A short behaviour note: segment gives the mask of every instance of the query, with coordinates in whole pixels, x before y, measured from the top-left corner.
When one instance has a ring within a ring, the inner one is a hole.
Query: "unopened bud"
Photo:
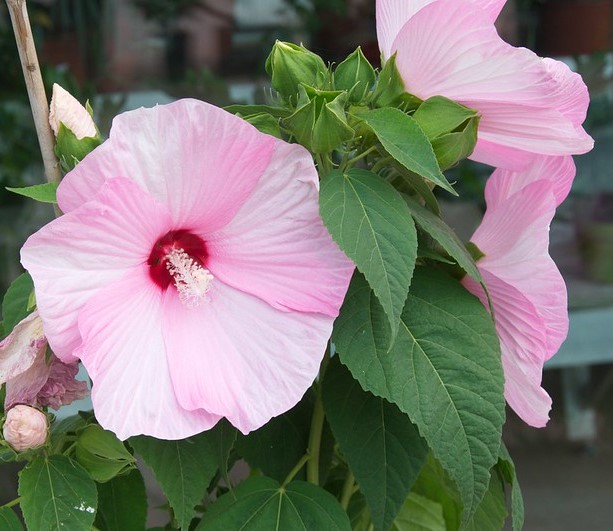
[[[17,405],[9,410],[6,415],[6,419],[3,428],[3,435],[5,440],[17,453],[42,446],[46,441],[48,433],[48,424],[46,415],[41,411],[35,408],[24,405]]]
[[[59,85],[54,83],[50,107],[49,120],[52,129],[57,138],[60,128],[60,124],[64,124],[67,129],[73,133],[78,141],[86,137],[96,137],[98,134],[95,124],[90,114],[85,107],[82,106],[77,99]]]

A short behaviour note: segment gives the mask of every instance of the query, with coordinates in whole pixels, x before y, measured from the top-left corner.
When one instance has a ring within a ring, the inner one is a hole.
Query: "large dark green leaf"
[[[129,440],[130,444],[153,471],[173,510],[176,519],[182,528],[187,528],[195,513],[195,507],[203,498],[210,482],[218,468],[218,451],[210,441],[208,432],[203,433],[186,439],[175,441],[161,440],[144,436],[134,437]]]
[[[218,467],[222,477],[229,483],[228,478],[228,461],[230,453],[234,446],[237,438],[238,431],[224,418],[220,420],[214,428],[208,432],[208,438],[217,456]]]
[[[76,443],[75,456],[77,460],[88,472],[93,479],[98,482],[108,481],[118,475],[127,471],[135,466],[135,459],[122,442],[111,432],[102,428],[98,425],[93,424],[88,426],[80,432]]]
[[[502,479],[495,469],[490,478],[490,482],[487,490],[475,512],[469,521],[465,529],[468,531],[481,531],[485,529],[498,530],[503,528],[507,515],[505,494]]]
[[[398,109],[390,108],[377,109],[359,112],[356,116],[361,119],[371,128],[384,148],[392,157],[406,168],[455,195],[457,195],[441,171],[431,144],[426,135],[414,119]]]
[[[323,384],[323,397],[326,414],[341,451],[347,461],[368,504],[375,529],[386,530],[390,528],[424,462],[428,449],[408,417],[393,404],[364,390],[335,356],[328,367]]]
[[[386,313],[394,336],[398,329],[401,314],[410,285],[417,254],[417,234],[410,212],[401,195],[388,183],[374,173],[359,169],[353,169],[344,173],[335,170],[324,178],[320,193],[320,212],[329,232],[342,249],[354,262],[374,291]]]
[[[141,531],[145,529],[147,510],[147,501],[144,481],[139,471],[134,469],[130,474],[117,477],[107,483],[99,484],[98,489],[99,506],[95,526],[101,531]]]
[[[499,460],[496,467],[497,470],[507,483],[511,485],[511,503],[512,523],[514,531],[519,531],[523,528],[524,520],[524,509],[523,498],[520,486],[516,476],[516,472],[514,463],[505,445],[501,443]]]
[[[84,469],[75,462],[62,455],[43,456],[39,455],[20,472],[19,485],[20,504],[28,530],[41,531],[67,529],[74,531],[89,531],[94,521],[97,505],[97,494],[95,484]]]
[[[13,328],[17,324],[28,315],[28,303],[33,287],[33,283],[30,275],[26,272],[17,277],[10,285],[4,297],[2,305],[3,326],[6,333],[10,333]]]
[[[389,329],[384,325],[385,313],[364,280],[358,274],[354,277],[340,315],[335,324],[333,339],[342,361],[366,390],[393,402],[409,416],[458,487],[465,509],[463,517],[465,523],[472,516],[488,487],[491,467],[497,462],[504,414],[503,380],[498,339],[490,316],[478,300],[467,292],[457,281],[436,270],[417,268],[401,319],[401,324],[394,344],[390,347]]]
[[[196,531],[211,531],[239,529],[243,531],[280,530],[306,530],[347,531],[351,529],[348,517],[338,502],[330,493],[312,484],[296,480],[283,488],[276,480],[265,477],[253,477],[238,485],[233,491],[222,496],[205,514]]]

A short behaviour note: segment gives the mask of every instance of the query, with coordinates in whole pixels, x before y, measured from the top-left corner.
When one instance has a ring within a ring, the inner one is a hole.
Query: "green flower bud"
[[[376,87],[373,96],[373,102],[376,107],[399,107],[406,111],[412,110],[418,107],[421,100],[415,96],[407,93],[405,87],[404,83],[396,66],[396,55],[394,54],[390,59],[385,62],[379,74]]]
[[[360,47],[359,47],[336,67],[334,74],[334,81],[335,89],[340,90],[347,90],[349,93],[349,101],[352,103],[357,103],[363,100],[375,83],[376,79],[376,74],[372,66],[363,54]]]
[[[283,124],[296,139],[300,143],[314,153],[326,153],[335,149],[343,143],[354,137],[354,131],[347,123],[344,109],[347,99],[347,95],[345,91],[335,93],[322,91],[310,98],[308,102],[299,107],[295,113],[283,120]],[[302,94],[306,95],[306,90],[303,89]]]
[[[297,96],[301,85],[307,85],[319,89],[326,89],[330,87],[330,73],[322,58],[301,46],[285,42],[277,41],[266,61],[266,71],[270,75],[272,87],[279,93],[284,100],[288,101]]]

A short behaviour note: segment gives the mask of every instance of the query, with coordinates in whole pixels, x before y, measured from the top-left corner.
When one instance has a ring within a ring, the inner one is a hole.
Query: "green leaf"
[[[411,493],[407,498],[393,524],[391,531],[447,531],[445,520],[443,516],[442,506],[438,503],[415,493]]]
[[[409,290],[417,253],[417,233],[408,208],[401,195],[388,183],[374,173],[360,169],[352,169],[343,174],[338,171],[331,172],[323,179],[320,192],[320,213],[325,224],[333,238],[364,275],[380,301],[388,317],[393,337],[397,331],[401,313]]]
[[[472,517],[469,521],[465,529],[468,531],[481,531],[485,529],[490,529],[495,530],[502,529],[507,516],[506,501],[503,482],[499,474],[494,470],[490,478],[489,486],[484,496]]]
[[[236,448],[239,453],[249,464],[253,468],[262,470],[266,475],[282,482],[303,455],[307,452],[310,424],[313,411],[313,398],[311,393],[307,393],[303,399],[293,408],[286,413],[273,418],[266,424],[257,430],[246,435],[239,434],[236,444]],[[304,478],[304,469],[297,476],[297,478]]]
[[[129,440],[130,444],[153,471],[174,512],[175,517],[181,528],[187,528],[196,513],[195,507],[202,499],[211,480],[217,471],[218,459],[217,451],[211,442],[209,432],[205,432],[186,439],[173,441],[161,440],[145,436],[134,437]]]
[[[19,490],[21,508],[28,529],[39,531],[67,529],[74,531],[89,531],[94,521],[97,505],[97,495],[95,483],[81,466],[67,457],[60,455],[45,456],[40,454],[19,473]]]
[[[239,485],[232,491],[221,497],[204,515],[195,531],[217,531],[221,529],[249,531],[272,530],[304,530],[349,531],[351,528],[348,517],[336,499],[323,489],[312,484],[296,480],[283,488],[276,480],[265,477],[252,477]]]
[[[504,414],[503,379],[498,338],[491,318],[485,308],[455,280],[436,270],[417,268],[394,344],[389,348],[389,330],[381,324],[385,321],[384,311],[361,276],[355,275],[335,326],[333,339],[342,361],[365,389],[394,403],[412,419],[436,456],[458,486],[465,509],[463,516],[464,523],[473,515],[488,486],[491,467],[497,462]]]
[[[279,123],[279,119],[265,113],[261,113],[244,118],[261,132],[275,137],[281,139],[282,135]]]
[[[326,414],[341,451],[355,477],[368,504],[375,529],[389,529],[416,479],[428,453],[428,448],[407,415],[401,412],[397,406],[364,390],[335,356],[328,366],[323,383],[323,397]]]
[[[0,528],[4,531],[22,531],[23,527],[16,514],[11,508],[7,507],[0,507]]]
[[[92,424],[80,432],[76,443],[75,456],[78,461],[89,473],[96,482],[105,482],[135,467],[135,459],[120,440],[111,432],[100,427]]]
[[[130,474],[117,477],[106,483],[98,485],[99,505],[95,525],[100,531],[128,531],[145,529],[147,512],[147,500],[144,481],[142,476],[138,470],[134,470]]]
[[[57,204],[56,191],[59,183],[53,182],[40,184],[25,187],[6,187],[7,190],[12,192],[35,200],[40,202],[47,203]]]
[[[523,528],[524,522],[524,509],[523,498],[520,486],[516,476],[515,466],[511,457],[505,445],[501,443],[499,459],[496,468],[506,482],[511,485],[511,503],[512,523],[514,531],[519,531]]]
[[[28,315],[28,301],[31,293],[34,288],[32,279],[27,271],[16,278],[9,287],[4,297],[2,305],[2,310],[5,332],[10,333],[16,324],[17,324]]]
[[[462,509],[462,505],[456,485],[449,477],[438,461],[430,453],[427,458],[426,463],[422,469],[418,478],[413,487],[413,493],[420,495],[425,498],[437,503],[441,506],[445,523],[445,529],[448,531],[457,531],[460,527]]]
[[[415,120],[400,110],[392,108],[384,108],[358,112],[355,117],[363,120],[371,128],[384,148],[392,157],[406,168],[455,195],[457,194],[442,173],[440,169],[431,144],[427,137]]]
[[[433,238],[450,256],[454,258],[460,267],[473,278],[479,282],[482,282],[482,278],[473,258],[462,242],[451,228],[439,217],[410,197],[405,195],[404,198],[407,203],[412,216],[419,227]]]
[[[215,427],[208,431],[208,438],[213,449],[217,457],[217,464],[220,472],[227,484],[231,484],[228,478],[228,461],[230,453],[236,443],[238,431],[224,418],[219,421]]]

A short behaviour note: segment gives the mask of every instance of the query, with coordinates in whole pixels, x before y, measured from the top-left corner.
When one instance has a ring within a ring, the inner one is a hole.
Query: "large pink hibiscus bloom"
[[[528,49],[512,47],[500,38],[493,23],[504,4],[504,0],[377,0],[377,34],[382,55],[386,60],[396,53],[396,61],[407,91],[423,99],[440,94],[479,111],[481,115],[477,144],[471,158],[495,166],[518,170],[528,166],[534,154],[560,155],[585,153],[593,147],[593,140],[582,128],[589,100],[587,89],[580,76],[558,61],[540,58]]]
[[[196,100],[182,100],[172,104],[125,113],[114,120],[109,140],[86,157],[64,180],[58,190],[58,204],[65,214],[30,237],[22,250],[22,262],[34,279],[38,307],[50,345],[62,361],[81,359],[93,381],[92,398],[97,421],[123,439],[138,433],[169,439],[182,438],[210,428],[223,416],[245,434],[294,406],[314,380],[353,268],[326,231],[318,213],[318,177],[310,156],[303,148],[263,134],[244,121],[220,109]]]
[[[482,222],[470,240],[486,255],[476,262],[491,298],[497,332],[500,338],[505,382],[505,397],[508,403],[523,420],[532,426],[543,427],[547,422],[552,400],[541,387],[543,363],[557,352],[568,331],[567,293],[563,278],[548,253],[550,224],[557,206],[567,195],[576,171],[571,156],[565,157],[538,157],[531,168],[521,172],[496,170],[486,184],[487,209]],[[463,284],[489,308],[488,300],[480,285],[468,276],[463,279]]]

